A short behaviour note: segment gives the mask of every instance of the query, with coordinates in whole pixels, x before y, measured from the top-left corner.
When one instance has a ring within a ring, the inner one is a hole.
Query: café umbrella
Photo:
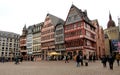
[[[48,55],[52,56],[53,55],[61,55],[61,53],[53,52],[49,53]]]

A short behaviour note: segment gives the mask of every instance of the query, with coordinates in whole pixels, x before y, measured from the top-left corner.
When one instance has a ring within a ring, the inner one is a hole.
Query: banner
[[[111,40],[111,43],[112,51],[117,52],[118,52],[118,40]]]
[[[118,49],[120,55],[120,40],[118,43]]]

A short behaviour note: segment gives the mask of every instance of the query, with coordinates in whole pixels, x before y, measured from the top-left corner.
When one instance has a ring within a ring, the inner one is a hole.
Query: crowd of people
[[[20,61],[22,64],[23,59],[24,61],[23,56],[16,56],[13,58],[1,57],[0,56],[0,61],[1,63],[10,62],[15,62],[15,64],[20,64]],[[27,60],[30,61],[34,61],[34,56],[32,56]]]
[[[19,64],[20,61],[22,64],[23,58],[22,56],[16,56],[14,60],[15,62],[15,64]],[[34,56],[31,56],[29,59],[29,61],[34,61]]]
[[[93,62],[91,61],[95,62],[97,59],[95,55],[91,55],[87,56],[89,55],[84,55],[84,56],[80,54],[78,54],[75,58],[75,59],[77,63],[77,65],[75,66],[80,67],[80,62],[82,67],[83,65],[88,66],[88,62]]]
[[[101,61],[103,65],[103,67],[107,67],[107,61],[109,63],[109,67],[112,71],[113,70],[113,66],[116,59],[117,63],[117,64],[119,67],[120,55],[118,52],[116,55],[111,55],[113,54],[109,55],[104,55],[101,57]]]
[[[112,55],[102,55],[104,56],[100,57],[101,63],[102,63],[104,68],[107,67],[107,62],[109,64],[109,68],[112,70],[113,70],[113,66],[115,61],[116,60],[118,67],[120,64],[119,63],[120,59],[120,55],[118,52],[116,55],[110,54]],[[87,56],[89,55],[85,55],[79,54],[75,56],[74,59],[76,62],[76,67],[79,67],[84,65],[87,66],[90,64],[88,63],[93,61],[94,63],[97,59],[98,58],[94,55],[96,54],[91,55]],[[23,58],[22,56],[17,56],[14,58],[15,64],[19,64],[21,62],[22,64]],[[61,58],[66,61],[65,62],[65,63],[69,63],[69,60],[72,58],[68,55],[65,55],[65,56]],[[11,60],[9,59],[7,59],[3,57],[1,57],[0,60],[2,63],[6,62],[7,60],[7,62]],[[30,60],[31,58],[31,61],[34,61],[34,56],[31,56]]]
[[[118,67],[120,64],[119,63],[120,59],[120,55],[118,52],[116,55],[110,54],[112,55],[104,55],[101,57],[100,58],[101,62],[103,65],[103,67],[107,67],[107,62],[109,65],[110,70],[113,70],[113,66],[115,61],[116,60]],[[78,54],[74,59],[76,62],[76,67],[84,66],[82,65],[88,66],[89,62],[96,62],[94,61],[98,60],[96,56],[94,55],[88,55],[90,56]],[[69,55],[65,55],[65,63],[69,63]]]
[[[80,65],[83,66],[83,65],[88,66],[88,62],[93,62],[91,61],[95,62],[97,59],[95,55],[88,55],[90,56],[86,55],[79,54],[73,57],[75,58],[72,58],[76,61],[77,65],[75,66],[80,67]],[[70,57],[69,55],[65,55],[64,57],[65,63],[69,63]]]

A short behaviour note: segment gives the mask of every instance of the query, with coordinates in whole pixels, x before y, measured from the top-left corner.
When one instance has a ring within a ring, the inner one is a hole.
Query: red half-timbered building
[[[20,49],[21,55],[22,55],[24,60],[27,60],[27,53],[26,42],[27,30],[26,25],[25,25],[22,31],[22,35],[20,37]]]
[[[66,50],[68,55],[73,56],[74,56],[79,53],[85,55],[89,55],[94,53],[95,55],[96,51],[96,36],[94,24],[93,26],[91,20],[90,21],[87,15],[87,11],[86,10],[84,11],[81,10],[76,7],[77,6],[72,5],[70,9],[67,17],[65,23],[64,28],[65,40],[65,44]]]

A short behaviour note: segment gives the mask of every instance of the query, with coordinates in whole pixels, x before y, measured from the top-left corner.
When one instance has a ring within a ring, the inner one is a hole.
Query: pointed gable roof
[[[53,25],[57,26],[56,25],[60,23],[64,24],[64,21],[60,18],[57,17],[53,15],[48,13],[47,16],[49,16],[53,24]]]
[[[23,30],[27,30],[26,27],[26,23],[23,28]]]
[[[87,11],[85,11],[87,10],[83,11],[75,6],[75,5],[72,4],[72,5],[69,11],[68,15],[66,19],[66,22],[67,22],[68,17],[70,13],[70,11],[73,7],[75,10],[81,18],[81,20],[83,20],[91,24],[91,22],[88,17],[87,15]],[[65,23],[65,24],[66,24],[66,23]]]

